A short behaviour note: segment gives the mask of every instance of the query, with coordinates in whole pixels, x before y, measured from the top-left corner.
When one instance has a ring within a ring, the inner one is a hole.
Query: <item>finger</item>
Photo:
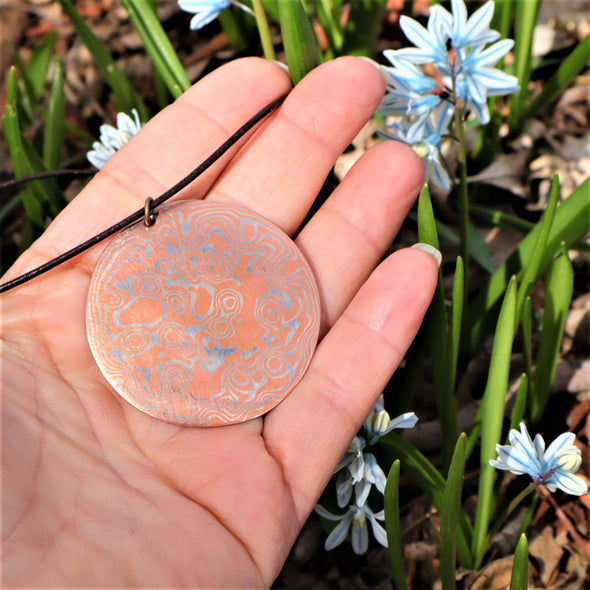
[[[284,401],[265,417],[263,433],[267,449],[282,466],[285,481],[291,489],[300,522],[304,520],[315,504],[340,459],[404,355],[417,330],[434,291],[437,277],[437,264],[431,256],[418,249],[405,249],[395,253],[379,266],[320,344],[303,381]]]
[[[293,90],[281,107],[279,112],[232,161],[209,194],[210,198],[237,203],[252,208],[275,223],[288,233],[293,233],[301,223],[337,158],[374,113],[384,94],[385,84],[381,74],[371,65],[360,59],[348,57],[328,62],[308,74]]]
[[[55,220],[43,235],[6,276],[16,275],[77,245],[133,212],[143,205],[147,196],[156,196],[177,182],[194,168],[254,114],[271,101],[289,91],[290,81],[284,71],[277,65],[262,59],[249,58],[234,61],[216,70],[182,95],[177,101],[150,120],[136,136],[109,160],[93,180]],[[191,195],[202,197],[228,160],[227,156],[190,186]],[[95,260],[103,245],[92,249],[90,259]]]
[[[367,152],[354,166],[341,184],[300,233],[296,242],[310,263],[320,291],[322,334],[330,327],[339,316],[382,257],[392,241],[413,203],[423,183],[424,174],[422,162],[412,149],[398,142],[383,142]]]

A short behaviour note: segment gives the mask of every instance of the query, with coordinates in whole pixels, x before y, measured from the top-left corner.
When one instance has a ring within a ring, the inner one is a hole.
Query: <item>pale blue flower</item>
[[[450,37],[452,47],[456,50],[468,47],[482,46],[493,42],[500,38],[500,33],[489,28],[494,13],[495,3],[490,0],[473,13],[469,20],[467,17],[467,10],[463,0],[451,0],[452,22],[452,29]]]
[[[403,413],[392,420],[384,407],[384,398],[381,394],[364,424],[365,434],[368,445],[373,445],[382,436],[395,429],[400,429],[413,428],[418,421],[417,416],[412,412]]]
[[[397,56],[417,64],[438,63],[446,62],[448,58],[447,42],[450,37],[452,28],[452,15],[440,5],[436,5],[431,8],[427,28],[425,28],[415,20],[404,15],[400,16],[400,26],[408,40],[414,44],[414,48],[405,48],[392,52]]]
[[[471,50],[458,50],[456,57],[457,66],[456,71],[456,90],[457,98],[465,102],[468,108],[474,111],[478,119],[485,125],[489,122],[489,113],[487,107],[487,100],[488,96],[511,94],[519,89],[517,78],[507,74],[492,66],[511,49],[514,43],[512,40],[502,40],[487,48],[477,47]],[[446,83],[452,83],[450,76],[442,76]]]
[[[386,484],[386,476],[373,453],[365,452],[367,444],[374,444],[380,437],[396,428],[411,428],[416,424],[417,418],[413,412],[405,413],[392,420],[384,407],[384,400],[381,394],[363,425],[363,435],[358,435],[354,438],[345,455],[339,463],[335,471],[336,477],[336,491],[338,506],[342,508],[348,507],[348,511],[340,515],[333,515],[320,505],[316,505],[316,512],[324,517],[339,523],[327,538],[325,548],[329,550],[344,542],[350,531],[353,548],[356,553],[364,553],[368,546],[368,519],[375,537],[382,545],[387,546],[386,532],[376,520],[384,520],[383,511],[374,513],[367,504],[370,492],[373,486],[383,495]],[[351,504],[353,491],[354,499]]]
[[[107,124],[100,125],[100,141],[93,142],[92,149],[87,154],[87,158],[90,163],[97,168],[100,169],[112,155],[124,145],[141,129],[142,125],[137,111],[133,108],[132,112],[133,118],[125,113],[118,113],[117,118],[117,128]]]
[[[431,94],[420,97],[416,95],[432,92],[438,85],[433,81],[430,85],[422,79],[423,75],[416,65],[431,64],[436,68],[445,90],[454,96],[458,107],[462,104],[484,124],[490,122],[487,101],[489,96],[510,94],[519,89],[517,79],[493,67],[503,57],[511,50],[513,43],[510,39],[497,42],[501,34],[489,28],[494,10],[494,2],[490,0],[467,18],[467,11],[463,0],[451,0],[452,14],[437,5],[432,8],[427,28],[410,18],[401,16],[400,25],[406,36],[416,47],[385,51],[384,55],[395,68],[384,68],[390,78],[388,93],[382,104],[381,111],[387,115],[406,115],[412,112],[419,117],[439,107]],[[413,65],[403,64],[410,61]],[[489,43],[494,44],[486,48]]]
[[[383,521],[385,518],[383,509],[375,514],[366,504],[362,506],[353,505],[349,507],[348,511],[341,515],[334,515],[319,505],[316,506],[315,511],[321,516],[332,521],[339,522],[328,536],[325,543],[325,549],[329,550],[333,549],[342,543],[347,537],[350,530],[351,541],[353,549],[356,554],[362,554],[367,551],[369,538],[367,520],[370,523],[374,537],[382,546],[387,547],[387,535],[385,530],[378,521]]]
[[[423,74],[421,69],[408,60],[397,58],[393,50],[386,50],[383,55],[391,62],[394,67],[383,67],[382,69],[389,77],[387,93],[378,109],[383,116],[405,116],[413,114],[427,114],[434,110],[441,102],[441,98],[435,94],[428,94],[438,89],[438,85],[434,79]]]
[[[491,465],[497,469],[508,470],[518,475],[527,473],[536,483],[544,485],[549,491],[553,492],[558,488],[569,494],[579,496],[588,493],[588,487],[585,481],[578,476],[574,475],[581,465],[581,452],[573,443],[576,436],[572,433],[564,433],[557,437],[546,450],[543,438],[538,433],[533,442],[524,423],[520,423],[520,433],[516,430],[511,430],[509,434],[510,445],[496,445],[497,459],[489,461]]]
[[[226,9],[233,5],[237,6],[243,10],[252,14],[252,10],[246,6],[234,0],[178,0],[178,6],[183,11],[195,14],[190,23],[190,30],[197,30],[202,28],[214,20],[222,10]]]
[[[424,164],[426,182],[432,182],[447,191],[450,187],[450,178],[443,161],[441,151],[442,135],[432,130],[435,125],[440,125],[440,121],[449,120],[449,115],[444,112],[448,110],[446,106],[440,113],[441,117],[424,118],[416,120],[411,126],[395,120],[388,127],[388,131],[379,133],[384,137],[405,143],[411,147],[422,160]]]
[[[385,489],[386,481],[386,477],[382,469],[378,464],[375,456],[371,453],[361,453],[360,457],[352,463],[347,465],[348,469],[342,469],[337,472],[336,481],[336,490],[338,506],[342,508],[350,503],[353,488],[355,492],[355,504],[361,506],[365,504],[367,500],[371,489],[374,484],[382,495]]]

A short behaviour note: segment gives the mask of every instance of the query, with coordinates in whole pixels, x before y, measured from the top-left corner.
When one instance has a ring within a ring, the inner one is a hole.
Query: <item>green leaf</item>
[[[516,548],[512,570],[510,590],[528,590],[528,542],[525,534],[523,533],[520,538]]]
[[[537,278],[539,270],[546,248],[547,241],[555,215],[560,191],[559,177],[555,175],[546,209],[540,224],[540,229],[528,263],[520,280],[520,285],[517,296],[516,318],[515,329],[519,323],[524,302]]]
[[[133,108],[137,109],[140,118],[143,122],[149,118],[147,108],[126,77],[120,69],[104,45],[92,31],[77,10],[71,0],[59,0],[62,10],[70,21],[76,32],[91,54],[98,68],[111,87],[115,96],[116,109],[120,112],[130,113]]]
[[[476,354],[484,340],[493,328],[497,317],[499,306],[510,278],[514,273],[520,279],[531,262],[541,228],[539,224],[524,238],[509,258],[496,269],[486,285],[482,288],[467,310],[464,327],[464,337],[462,341],[462,353],[471,356]],[[563,241],[567,249],[584,237],[590,229],[590,177],[579,186],[561,203],[557,209],[534,281],[543,275],[551,260]]]
[[[17,105],[17,93],[18,95],[16,72],[13,66],[9,71],[7,90],[7,97],[4,114],[2,118],[2,125],[4,137],[12,159],[15,177],[19,178],[34,173],[24,151],[22,137],[19,125]],[[42,204],[36,197],[30,184],[20,185],[19,190],[25,211],[30,222],[40,229],[44,227],[44,217]]]
[[[508,38],[510,34],[510,30],[514,9],[515,0],[495,0],[495,8],[491,26],[492,30],[496,30],[501,33],[501,38]]]
[[[342,53],[346,55],[350,55],[374,57],[376,53],[376,45],[379,29],[383,20],[387,0],[356,0],[350,4],[350,12],[344,30],[344,39]]]
[[[402,462],[404,468],[439,512],[442,510],[445,481],[438,471],[426,457],[399,434],[393,431],[380,438],[379,443],[381,447],[391,452],[393,456]],[[459,561],[463,567],[471,567],[472,559],[469,548],[469,540],[472,534],[471,525],[465,512],[461,509],[458,522],[457,535],[457,553]]]
[[[329,58],[333,58],[342,54],[343,40],[344,42],[343,29],[340,21],[342,8],[340,0],[312,0],[318,20],[326,36],[330,49],[328,55]]]
[[[448,322],[442,276],[442,270],[439,269],[439,276],[435,292],[425,320],[436,398],[437,409],[442,431],[442,456],[444,472],[448,467],[455,443],[458,435],[454,394],[454,378],[456,365],[453,365],[453,355],[449,348],[450,341],[454,338],[455,334],[450,332]],[[437,229],[427,184],[421,191],[418,202],[418,234],[420,242],[429,244],[435,248],[439,247]]]
[[[511,419],[509,430],[516,429],[517,431],[525,413],[526,407],[527,395],[529,384],[528,376],[523,372],[518,390],[516,394]],[[505,442],[505,444],[509,444],[509,440],[507,435]]]
[[[190,87],[190,82],[182,65],[152,7],[143,0],[120,0],[127,13],[129,18],[140,37],[157,71],[162,78],[173,97],[177,98]]]
[[[282,0],[279,4],[280,26],[287,63],[293,84],[297,84],[304,76],[321,63],[320,55],[317,40],[310,21],[302,5],[300,0]]]
[[[456,263],[453,285],[450,322],[448,334],[446,367],[447,365],[447,401],[452,406],[448,411],[452,416],[451,421],[454,426],[454,431],[457,435],[457,420],[456,416],[455,391],[456,370],[458,359],[463,312],[464,290],[464,267],[462,258],[458,255]]]
[[[590,53],[590,32],[578,45],[574,51],[564,60],[557,71],[548,82],[543,85],[543,89],[520,115],[514,126],[513,134],[517,134],[525,121],[535,116],[550,105],[565,89],[583,69],[587,66]]]
[[[522,335],[523,357],[524,371],[527,376],[527,380],[530,388],[533,385],[532,364],[532,309],[530,295],[525,300],[523,307],[522,320]]]
[[[461,512],[461,499],[463,484],[466,455],[466,435],[462,432],[457,441],[449,468],[449,472],[444,492],[442,510],[440,515],[441,519],[440,530],[440,561],[442,590],[455,590],[456,564],[456,544],[458,519]]]
[[[384,493],[384,501],[385,523],[387,535],[388,547],[393,573],[393,578],[396,590],[407,590],[403,553],[403,546],[401,532],[399,509],[399,486],[400,460],[395,460],[392,465],[389,472]]]
[[[65,104],[64,81],[64,70],[62,61],[57,57],[54,65],[53,80],[46,119],[43,148],[43,161],[46,169],[51,170],[55,170],[60,167],[61,155],[65,134]]]
[[[517,125],[518,119],[526,104],[528,97],[528,88],[531,72],[531,54],[533,37],[541,0],[516,1],[516,20],[514,36],[515,42],[513,50],[514,60],[513,71],[518,80],[520,89],[511,99],[510,103],[509,126],[511,130]]]
[[[500,313],[493,345],[487,383],[482,400],[482,415],[486,417],[481,423],[481,433],[480,474],[478,492],[478,498],[472,544],[472,553],[473,557],[481,555],[486,538],[488,526],[493,512],[494,504],[493,490],[495,471],[488,461],[495,458],[495,446],[501,439],[502,426],[509,375],[516,312],[516,295],[517,291],[516,280],[512,278],[508,286]],[[480,564],[476,564],[477,570]]]
[[[19,70],[27,92],[30,102],[35,105],[41,101],[44,95],[46,79],[58,34],[53,30],[48,33],[39,44],[35,46],[25,67],[20,61]]]
[[[499,210],[475,204],[470,204],[470,212],[477,216],[478,216],[495,225],[508,229],[523,233],[526,233],[530,231],[535,227],[534,223],[506,213]]]
[[[485,270],[492,275],[495,269],[493,261],[487,246],[480,233],[478,232],[476,227],[470,222],[469,227],[471,254],[472,258]]]
[[[555,373],[557,361],[560,351],[565,323],[572,297],[574,280],[573,269],[564,244],[553,260],[546,274],[545,281],[543,322],[535,373],[533,390],[529,400],[529,407],[532,424],[536,423],[541,419],[547,403],[551,386]]]

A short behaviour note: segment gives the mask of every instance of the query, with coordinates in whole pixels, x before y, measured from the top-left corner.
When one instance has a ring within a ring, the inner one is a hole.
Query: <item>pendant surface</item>
[[[245,208],[208,201],[178,202],[159,208],[154,226],[133,225],[113,239],[102,254],[92,276],[87,304],[86,318],[88,341],[98,366],[115,391],[139,410],[164,421],[191,426],[217,426],[242,422],[264,414],[277,405],[301,379],[311,360],[319,333],[320,306],[318,290],[310,267],[291,239],[269,221]]]

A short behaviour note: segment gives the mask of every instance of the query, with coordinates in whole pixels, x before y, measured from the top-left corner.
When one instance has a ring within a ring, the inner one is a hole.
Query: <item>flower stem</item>
[[[480,567],[486,552],[493,538],[510,515],[515,510],[525,497],[535,490],[538,486],[537,482],[533,482],[518,494],[496,520],[494,525],[487,535],[486,540],[479,555],[476,556],[476,560],[473,568],[477,571]]]
[[[463,259],[465,271],[464,286],[464,301],[468,301],[469,285],[468,285],[470,254],[469,215],[469,205],[467,175],[467,168],[465,140],[462,124],[462,109],[456,108],[454,115],[455,136],[458,138],[458,147],[459,181],[458,187],[459,197],[460,231],[461,255]]]
[[[455,65],[453,60],[451,66],[452,92],[453,102],[455,106],[454,115],[454,134],[458,141],[458,154],[459,182],[458,188],[459,194],[460,236],[461,255],[463,262],[465,271],[464,282],[464,302],[468,303],[469,285],[470,249],[469,220],[469,205],[467,175],[467,161],[465,141],[462,122],[463,109],[458,106],[458,99],[456,87]]]
[[[270,30],[261,0],[252,0],[258,30],[263,49],[264,57],[269,60],[275,61],[276,57],[272,41]]]

